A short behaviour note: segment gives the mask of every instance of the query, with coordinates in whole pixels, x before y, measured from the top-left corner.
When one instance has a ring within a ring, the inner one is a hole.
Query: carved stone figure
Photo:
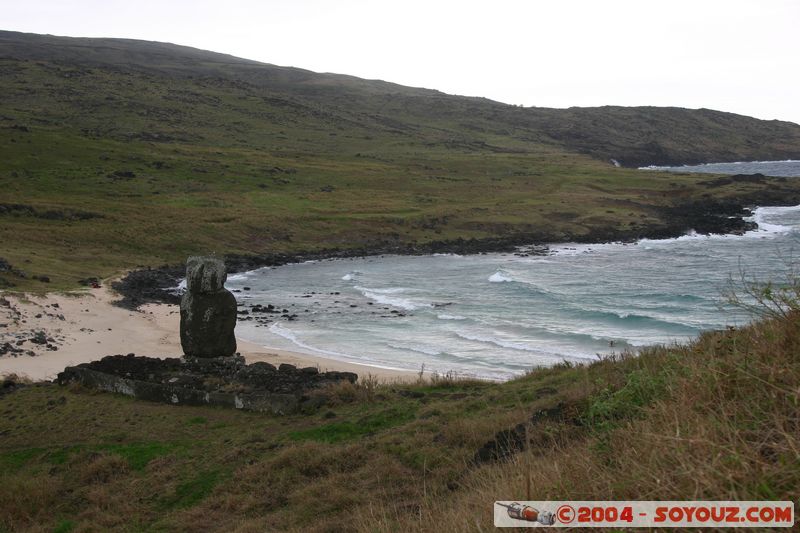
[[[237,303],[232,293],[224,288],[227,275],[223,261],[212,257],[190,257],[187,261],[186,277],[187,289],[182,298],[180,306],[180,329],[181,345],[186,356],[201,357],[219,357],[232,356],[236,351],[236,342],[234,331],[237,319]]]

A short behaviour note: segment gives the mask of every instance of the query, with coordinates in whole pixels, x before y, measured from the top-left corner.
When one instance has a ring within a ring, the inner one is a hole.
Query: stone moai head
[[[187,261],[186,279],[187,289],[182,298],[180,306],[180,329],[181,345],[186,356],[201,357],[221,357],[232,356],[236,351],[236,341],[234,333],[237,315],[237,306],[235,298],[232,293],[223,287],[227,277],[224,261],[213,257],[190,257]]]
[[[187,289],[189,292],[200,293],[213,293],[224,289],[224,284],[227,279],[227,275],[224,262],[222,260],[212,257],[206,257],[194,256],[187,259],[186,275]]]

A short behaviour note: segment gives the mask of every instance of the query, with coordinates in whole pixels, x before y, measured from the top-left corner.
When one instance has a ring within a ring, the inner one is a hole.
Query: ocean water
[[[674,172],[703,173],[732,174],[754,174],[759,173],[767,176],[782,177],[800,177],[800,161],[792,160],[785,161],[769,161],[747,162],[721,163],[714,163],[673,167],[667,166],[655,166],[641,167],[645,170],[658,170]]]
[[[705,330],[746,324],[752,317],[725,304],[723,294],[731,279],[748,278],[781,281],[800,248],[800,206],[760,208],[751,214],[759,229],[740,236],[705,236],[690,234],[675,239],[644,240],[631,244],[565,244],[551,247],[548,256],[525,256],[516,254],[389,256],[310,262],[263,269],[230,276],[227,284],[244,308],[271,304],[297,317],[294,321],[268,314],[271,323],[240,319],[236,329],[239,337],[262,345],[380,367],[457,373],[493,379],[508,379],[536,366],[548,366],[562,361],[585,362],[613,352],[689,340]],[[800,176],[799,161],[710,164],[690,167],[657,167],[662,170],[783,176]]]
[[[263,269],[230,276],[227,285],[244,305],[272,304],[299,316],[295,321],[280,319],[264,326],[254,321],[239,321],[237,335],[262,345],[383,367],[417,370],[424,364],[426,369],[505,380],[536,366],[548,366],[563,360],[585,362],[615,351],[691,339],[704,330],[746,324],[751,318],[739,310],[719,307],[724,303],[721,295],[731,276],[737,279],[742,271],[761,280],[780,279],[800,241],[800,206],[759,208],[751,216],[760,228],[741,236],[702,236],[690,234],[676,239],[640,241],[634,244],[564,245],[551,247],[551,255],[522,257],[515,254],[392,256],[310,262]]]

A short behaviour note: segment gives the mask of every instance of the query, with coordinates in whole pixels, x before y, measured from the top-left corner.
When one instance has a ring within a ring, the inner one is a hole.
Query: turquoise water
[[[779,278],[786,270],[785,262],[798,242],[800,207],[757,209],[752,218],[760,228],[741,236],[687,236],[665,240],[643,240],[634,244],[566,245],[552,246],[550,255],[522,257],[513,254],[406,256],[389,256],[301,263],[230,276],[228,288],[242,290],[236,297],[245,304],[272,304],[299,316],[295,321],[280,319],[262,326],[254,321],[240,321],[236,331],[240,337],[270,347],[287,349],[353,362],[400,369],[446,371],[504,380],[535,366],[550,365],[563,360],[579,362],[627,348],[692,339],[702,331],[747,323],[750,317],[734,309],[719,309],[729,276],[738,277],[741,270],[760,279]]]

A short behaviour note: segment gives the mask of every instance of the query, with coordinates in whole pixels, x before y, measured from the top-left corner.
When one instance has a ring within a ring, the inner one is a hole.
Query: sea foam
[[[293,331],[277,323],[273,323],[268,329],[272,333],[281,337],[289,341],[302,349],[339,358],[351,359],[356,357],[351,355],[329,350],[321,349],[305,343],[298,338]]]
[[[431,356],[436,356],[442,354],[442,352],[436,348],[418,344],[410,345],[397,344],[391,343],[386,344],[391,348],[406,351],[411,351]]]
[[[404,288],[392,288],[374,289],[357,286],[354,288],[361,292],[365,297],[374,301],[374,302],[410,311],[426,307],[431,307],[431,304],[421,303],[413,301],[407,298],[398,297],[393,295],[400,294],[409,290]]]
[[[501,271],[497,271],[488,278],[489,282],[497,283],[508,282],[512,282],[515,280],[507,274]]]
[[[446,314],[439,314],[438,313],[437,318],[441,320],[454,320],[458,321],[462,320],[466,320],[466,317],[458,315]]]
[[[791,232],[792,228],[786,225],[776,224],[766,222],[766,218],[800,210],[800,205],[796,206],[782,207],[760,207],[754,210],[752,216],[746,218],[745,220],[754,222],[758,225],[758,229],[748,233],[761,234],[767,233],[772,234],[785,234]]]

